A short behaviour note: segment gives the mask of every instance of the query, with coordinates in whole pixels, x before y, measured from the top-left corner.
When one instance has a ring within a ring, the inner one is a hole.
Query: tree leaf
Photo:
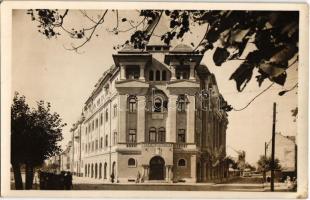
[[[226,61],[230,54],[227,50],[226,48],[217,47],[217,48],[214,53],[213,56],[213,60],[216,66],[221,66],[223,62],[224,63]]]
[[[243,90],[246,86],[249,81],[251,80],[253,72],[254,67],[255,66],[244,62],[239,66],[231,76],[229,80],[235,80],[237,89],[239,92]]]

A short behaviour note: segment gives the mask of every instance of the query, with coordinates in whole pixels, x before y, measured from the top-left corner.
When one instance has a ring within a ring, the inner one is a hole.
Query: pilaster
[[[176,109],[177,95],[169,95],[168,112],[168,116],[166,124],[166,128],[167,130],[166,135],[167,133],[166,141],[169,142],[176,142]]]
[[[194,143],[195,141],[195,96],[189,95],[187,97],[189,101],[187,105],[187,123],[186,142],[189,143]]]
[[[145,140],[145,113],[146,97],[144,96],[137,96],[138,103],[137,118],[137,141],[138,143],[146,141]]]

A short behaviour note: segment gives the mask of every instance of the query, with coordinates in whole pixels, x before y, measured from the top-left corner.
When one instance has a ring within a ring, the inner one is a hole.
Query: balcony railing
[[[185,143],[175,143],[174,146],[175,149],[180,149],[188,147],[187,146],[187,144]]]
[[[171,143],[143,143],[143,147],[171,147],[174,145]]]
[[[137,143],[126,143],[126,147],[137,147]]]

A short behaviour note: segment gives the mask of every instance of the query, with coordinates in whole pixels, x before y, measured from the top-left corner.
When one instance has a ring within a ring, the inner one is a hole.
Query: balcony
[[[128,148],[133,147],[137,147],[137,143],[126,143],[126,147],[130,147]]]
[[[173,144],[171,143],[144,143],[143,142],[142,147],[173,147]]]
[[[185,143],[175,143],[174,146],[175,149],[180,149],[187,148],[187,144]]]

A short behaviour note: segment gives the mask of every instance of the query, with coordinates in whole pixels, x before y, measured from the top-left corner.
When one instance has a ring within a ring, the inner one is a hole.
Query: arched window
[[[165,142],[165,129],[166,128],[162,127],[160,128],[159,128],[157,140],[159,142]]]
[[[177,110],[180,112],[185,112],[186,110],[186,99],[185,95],[179,95],[177,102]]]
[[[186,160],[184,159],[179,159],[178,164],[179,167],[185,167],[186,165]]]
[[[129,158],[128,161],[128,165],[129,167],[133,167],[136,166],[136,162],[135,159],[131,158]]]
[[[105,135],[105,147],[108,147],[108,135]]]
[[[152,142],[156,142],[156,128],[155,127],[151,127],[149,130],[149,141]]]
[[[160,71],[158,69],[156,72],[156,81],[160,81]]]
[[[104,179],[107,179],[107,163],[105,161],[104,168]]]
[[[95,167],[95,178],[97,178],[98,170],[98,166],[96,162]]]
[[[91,164],[91,178],[95,177],[94,176],[94,166],[95,165]]]
[[[84,167],[85,173],[84,177],[88,176],[87,175],[87,165],[85,163],[85,169]]]
[[[154,74],[153,70],[150,70],[149,73],[149,81],[153,81],[154,79]]]
[[[136,112],[137,108],[137,102],[135,97],[129,97],[128,104],[128,106],[129,112],[133,113]]]
[[[163,103],[161,98],[157,97],[154,99],[154,112],[161,112],[162,110],[162,105]]]
[[[102,163],[100,163],[99,166],[99,179],[103,178],[102,177]]]
[[[163,70],[162,73],[162,81],[166,81],[167,79],[166,74],[166,70]]]
[[[109,113],[108,114],[108,109],[106,109],[105,114],[105,121],[108,121]]]
[[[87,176],[90,177],[90,164],[88,164],[88,169],[87,172],[88,170]]]

